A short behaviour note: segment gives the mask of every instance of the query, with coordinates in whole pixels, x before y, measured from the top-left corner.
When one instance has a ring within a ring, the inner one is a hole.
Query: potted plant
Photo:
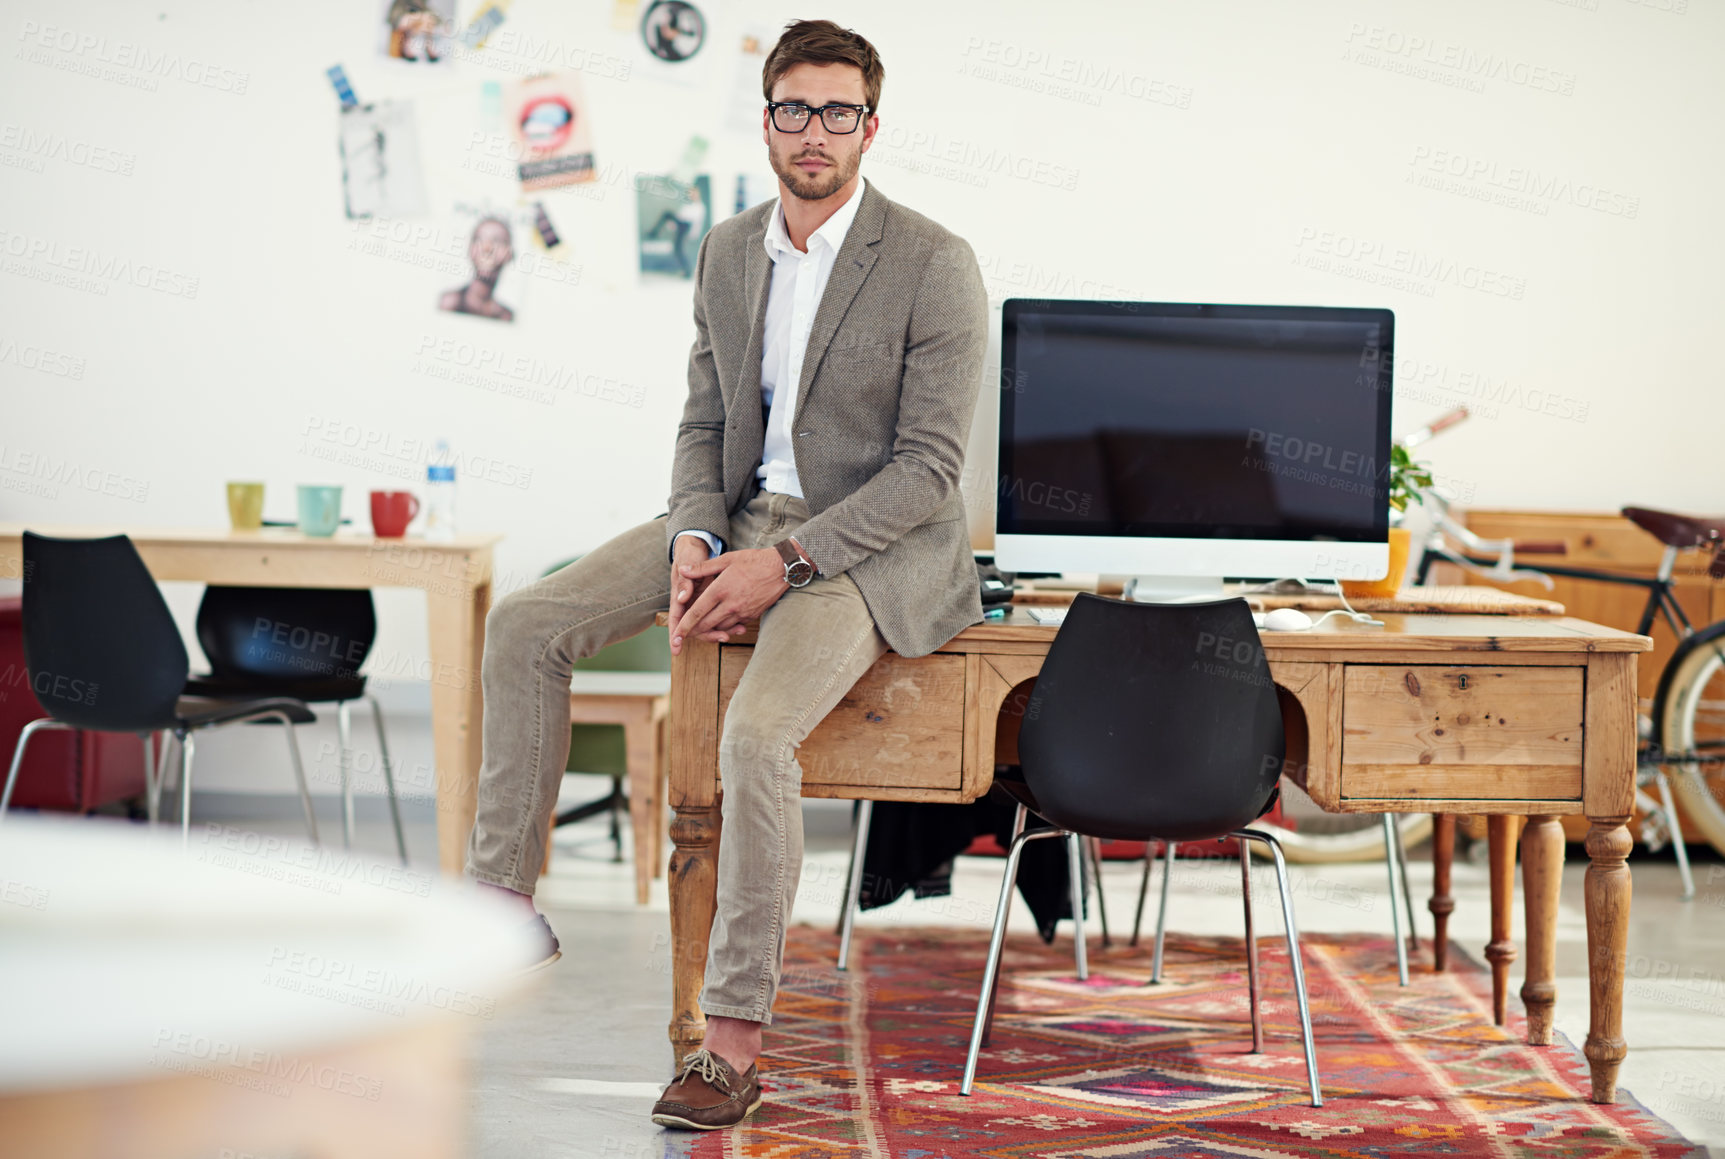
[[[1406,447],[1398,443],[1392,446],[1388,473],[1389,531],[1389,566],[1386,576],[1373,580],[1343,580],[1340,585],[1347,597],[1393,597],[1400,591],[1405,574],[1410,550],[1411,532],[1402,523],[1410,500],[1423,505],[1423,491],[1434,484],[1428,464],[1414,460]]]

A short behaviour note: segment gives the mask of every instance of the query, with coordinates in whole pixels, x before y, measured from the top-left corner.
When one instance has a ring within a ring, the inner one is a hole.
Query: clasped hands
[[[734,550],[709,559],[709,547],[696,536],[679,536],[674,546],[668,619],[671,651],[677,655],[685,639],[693,638],[723,643],[743,633],[747,622],[757,619],[788,590],[784,562],[776,548]]]

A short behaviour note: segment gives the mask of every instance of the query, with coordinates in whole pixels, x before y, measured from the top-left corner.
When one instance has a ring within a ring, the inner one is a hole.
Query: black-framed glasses
[[[768,106],[774,127],[784,133],[798,133],[806,130],[811,114],[818,112],[827,131],[834,134],[853,133],[865,118],[869,107],[865,105],[829,104],[816,109],[806,104],[791,102],[769,102]]]

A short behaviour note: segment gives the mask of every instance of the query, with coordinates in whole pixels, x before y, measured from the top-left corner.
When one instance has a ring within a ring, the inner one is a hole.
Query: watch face
[[[805,560],[800,559],[787,565],[786,574],[787,582],[794,587],[804,586],[812,580],[814,573],[813,565]]]

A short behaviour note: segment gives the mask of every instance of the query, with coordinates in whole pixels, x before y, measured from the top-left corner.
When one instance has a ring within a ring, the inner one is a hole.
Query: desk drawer
[[[1342,799],[1394,799],[1398,798],[1580,800],[1582,793],[1585,668],[1561,666],[1348,665],[1345,670],[1341,791]]]
[[[807,786],[826,785],[957,790],[961,789],[965,692],[965,657],[957,654],[936,654],[910,659],[889,653],[873,666],[806,739],[796,755]],[[719,698],[721,730],[725,711],[752,655],[753,647],[724,646],[721,653]]]

